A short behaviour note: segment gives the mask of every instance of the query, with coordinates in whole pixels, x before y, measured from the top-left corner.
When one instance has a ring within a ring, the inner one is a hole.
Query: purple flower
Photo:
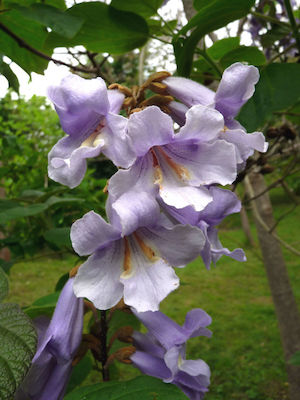
[[[113,206],[119,213],[132,202],[140,202],[139,197],[154,197],[159,195],[166,204],[180,209],[190,205],[198,211],[202,210],[212,199],[208,191],[204,185],[219,183],[225,185],[233,182],[236,177],[236,166],[234,146],[224,140],[219,140],[218,135],[224,124],[223,117],[217,110],[198,105],[187,111],[185,124],[176,135],[173,131],[173,120],[156,106],[151,106],[142,111],[134,113],[130,118],[128,124],[128,135],[132,141],[132,145],[138,158],[136,162],[127,170],[120,170],[110,179],[108,190],[114,200]]]
[[[193,337],[202,336],[211,337],[211,332],[205,327],[211,323],[211,318],[206,312],[200,309],[193,309],[187,313],[184,325],[180,326],[161,312],[149,312],[139,313],[133,310],[134,314],[138,317],[149,331],[145,334],[135,331],[133,335],[134,345],[137,350],[131,357],[133,364],[144,373],[161,379],[167,383],[172,383],[176,385],[192,400],[201,400],[206,392],[210,382],[210,370],[207,364],[202,360],[186,360],[186,354],[185,345],[188,339]]]
[[[236,249],[231,251],[226,248],[224,248],[218,238],[218,232],[215,226],[217,225],[228,215],[239,212],[241,208],[240,202],[234,193],[231,192],[231,191],[212,186],[208,189],[213,199],[205,208],[205,209],[197,213],[191,206],[180,210],[173,207],[168,207],[161,202],[161,204],[167,213],[176,220],[181,223],[199,227],[202,231],[205,237],[205,244],[201,252],[201,256],[207,269],[209,269],[211,262],[216,263],[223,254],[239,261],[246,261],[245,255],[242,249]]]
[[[142,202],[136,207],[140,207],[135,215],[129,204],[129,211],[120,216],[112,209],[108,211],[114,221],[114,225],[105,222],[103,218],[92,211],[73,224],[71,230],[71,238],[74,249],[80,255],[91,255],[79,269],[75,278],[74,287],[75,294],[80,297],[87,297],[100,309],[108,309],[115,305],[124,295],[124,302],[140,311],[154,311],[158,310],[159,303],[172,291],[178,287],[179,281],[172,266],[182,266],[198,256],[204,244],[204,238],[201,230],[195,227],[179,225],[175,226],[163,226],[157,203],[153,201],[154,205],[143,214],[144,206]],[[146,208],[149,203],[149,199],[145,198]]]
[[[259,79],[259,73],[256,67],[252,66],[248,66],[240,63],[235,63],[225,70],[216,93],[204,86],[198,83],[188,79],[179,77],[168,77],[163,81],[168,87],[169,93],[174,96],[192,110],[199,104],[212,107],[219,111],[224,116],[224,124],[219,131],[219,138],[233,144],[235,149],[236,157],[236,163],[241,167],[248,157],[252,155],[255,149],[261,152],[267,151],[267,145],[261,132],[255,132],[251,134],[247,134],[244,129],[234,118],[238,113],[240,109],[252,96],[255,89],[255,85]],[[171,114],[179,124],[183,123],[187,117],[187,112],[175,102],[170,103]],[[197,113],[196,109],[193,113],[193,115]]]
[[[59,86],[52,86],[48,88],[48,96],[53,103],[59,116],[62,127],[67,134],[53,147],[48,156],[48,173],[50,178],[58,182],[73,188],[80,184],[86,172],[86,159],[97,156],[102,152],[118,166],[127,167],[133,162],[135,157],[128,143],[128,139],[126,134],[127,118],[117,115],[123,103],[124,95],[116,90],[107,90],[105,83],[101,78],[91,79],[84,79],[76,75],[69,75],[63,78]]]
[[[72,366],[72,361],[75,355],[81,340],[83,324],[83,299],[78,298],[74,295],[73,288],[73,278],[68,280],[61,293],[52,318],[50,322],[48,318],[44,317],[40,317],[35,320],[35,323],[38,334],[38,346],[37,351],[32,361],[32,365],[24,381],[18,391],[16,396],[16,400],[62,400],[71,372]]]

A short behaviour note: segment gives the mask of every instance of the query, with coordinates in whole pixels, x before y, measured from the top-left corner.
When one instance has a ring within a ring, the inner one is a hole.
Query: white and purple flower
[[[241,63],[236,63],[228,67],[224,72],[217,91],[215,92],[204,86],[187,78],[177,77],[168,77],[163,82],[167,85],[169,93],[174,96],[183,103],[171,102],[169,105],[172,115],[177,123],[183,125],[187,117],[187,111],[192,110],[196,105],[201,104],[218,110],[224,116],[224,125],[219,131],[219,138],[233,144],[235,148],[236,156],[236,161],[240,169],[248,158],[253,154],[254,150],[265,152],[268,146],[261,132],[256,132],[249,134],[246,133],[244,128],[234,119],[243,105],[251,98],[255,90],[255,85],[259,79],[259,73],[257,68],[253,66],[248,66]]]
[[[154,209],[151,213],[147,212],[149,222],[143,225],[141,220],[122,224],[122,218],[114,213],[115,225],[108,224],[101,216],[92,211],[86,214],[72,225],[71,232],[71,238],[74,250],[80,255],[91,255],[79,269],[74,282],[74,292],[79,297],[86,297],[94,303],[96,307],[102,310],[109,309],[118,303],[123,296],[124,302],[141,312],[158,310],[159,304],[168,294],[179,286],[179,280],[174,271],[173,266],[182,266],[191,261],[199,255],[204,245],[204,236],[199,228],[181,225],[165,225],[158,213],[159,209]],[[118,217],[120,223],[115,223]]]
[[[211,337],[211,331],[206,328],[211,322],[210,316],[204,311],[200,309],[193,309],[187,313],[184,325],[180,326],[161,312],[148,312],[140,313],[133,311],[136,316],[137,316],[149,331],[145,334],[135,331],[133,335],[134,343],[133,343],[137,350],[130,358],[134,365],[144,373],[161,379],[165,382],[175,384],[188,396],[190,400],[201,400],[208,389],[210,382],[210,370],[208,365],[201,359],[195,360],[186,360],[186,343],[189,338],[201,336]]]
[[[73,188],[80,184],[86,172],[86,159],[96,157],[102,152],[118,166],[127,167],[133,163],[135,156],[129,145],[126,130],[128,119],[118,114],[125,96],[117,90],[107,90],[105,83],[101,78],[91,79],[84,79],[76,75],[68,75],[62,79],[59,85],[48,87],[48,96],[53,103],[58,114],[63,130],[68,134],[53,147],[48,156],[48,173],[50,178],[60,183]]]
[[[83,299],[75,296],[73,290],[73,277],[65,285],[61,293],[58,301],[51,321],[46,317],[39,317],[34,321],[38,334],[38,346],[37,351],[32,361],[32,365],[17,393],[15,399],[18,400],[27,400],[28,398],[32,400],[62,400],[72,369],[72,362],[81,341],[83,325]]]

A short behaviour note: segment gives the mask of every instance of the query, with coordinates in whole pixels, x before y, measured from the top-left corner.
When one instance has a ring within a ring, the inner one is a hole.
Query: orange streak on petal
[[[144,241],[135,233],[134,232],[134,236],[144,254],[150,261],[154,262],[157,258],[155,253],[153,249],[144,243]]]
[[[188,170],[188,169],[181,165],[176,163],[171,157],[169,157],[161,147],[157,147],[157,148],[166,161],[168,165],[172,168],[180,179],[190,179],[190,174]]]
[[[124,239],[124,246],[125,244],[124,253],[124,258],[123,265],[124,273],[121,275],[125,276],[130,274],[132,268],[131,267],[131,262],[130,249],[129,245],[128,240],[125,236]]]

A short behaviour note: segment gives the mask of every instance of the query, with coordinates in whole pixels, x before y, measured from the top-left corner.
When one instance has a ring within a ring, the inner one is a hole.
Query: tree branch
[[[96,70],[72,65],[67,63],[60,60],[54,59],[46,54],[34,48],[33,47],[18,36],[8,28],[1,22],[0,23],[0,29],[8,35],[17,42],[19,46],[26,49],[32,53],[48,61],[51,61],[57,64],[66,66],[73,70],[78,72],[91,73],[96,72]]]

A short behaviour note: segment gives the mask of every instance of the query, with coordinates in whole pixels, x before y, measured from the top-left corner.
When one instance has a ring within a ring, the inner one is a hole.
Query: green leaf
[[[6,303],[7,304],[0,304],[0,385],[0,396],[1,400],[11,400],[17,388],[22,381],[31,364],[31,361],[35,352],[37,339],[35,330],[30,320],[21,310],[18,305]]]
[[[1,223],[6,223],[12,220],[18,219],[24,217],[32,216],[41,213],[47,209],[49,205],[45,204],[30,204],[32,205],[24,206],[20,206],[12,208],[0,213],[0,219]]]
[[[221,59],[225,54],[234,49],[238,47],[239,47],[240,39],[239,37],[228,37],[230,38],[225,38],[217,41],[209,48],[206,51],[209,56],[214,59],[217,60]]]
[[[73,39],[67,39],[52,32],[47,41],[47,46],[53,47],[83,45],[91,51],[99,52],[120,53],[124,53],[144,45],[148,38],[148,28],[145,20],[139,15],[119,10],[100,2],[87,2],[74,5],[66,11],[67,15],[82,17],[85,21],[79,33]]]
[[[98,384],[80,388],[68,394],[63,400],[142,400],[187,400],[187,398],[179,388],[172,384],[167,384],[158,379],[148,376],[141,376],[132,380],[123,382],[110,382]]]
[[[0,60],[0,74],[2,74],[7,80],[10,88],[11,87],[15,92],[19,93],[19,82],[17,77],[13,71],[11,70],[10,66],[1,59]]]
[[[121,0],[112,0],[111,5],[112,6],[120,10],[124,11],[128,11],[141,15],[141,16],[146,18],[151,16],[155,14],[158,8],[162,6],[163,0],[125,0],[127,1]]]
[[[177,66],[178,75],[189,77],[192,66],[194,51],[200,39],[208,33],[227,25],[228,23],[241,18],[246,15],[251,7],[254,3],[254,0],[233,0],[229,1],[219,0],[212,0],[207,2],[193,18],[183,27],[175,37],[173,43]],[[188,38],[183,37],[189,30],[196,27],[196,28]]]
[[[38,316],[42,315],[46,315],[50,317],[51,317],[53,313],[57,303],[60,292],[55,292],[48,295],[42,297],[38,299],[29,306],[24,309],[24,312],[32,319]]]
[[[72,246],[70,236],[70,228],[66,227],[64,228],[54,228],[45,232],[43,236],[48,242],[53,244],[57,246],[59,248],[65,247],[72,248]]]
[[[225,69],[232,64],[239,61],[241,62],[243,61],[253,65],[259,66],[265,64],[266,60],[265,56],[262,51],[260,51],[257,47],[253,46],[239,46],[238,48],[234,49],[223,56],[220,61],[221,66]]]
[[[300,351],[298,351],[290,358],[289,363],[290,364],[295,365],[299,365],[300,367]]]
[[[272,118],[274,112],[285,110],[295,104],[300,98],[300,64],[284,64],[274,63],[263,69],[253,97],[247,102],[241,110],[238,116],[239,122],[249,131],[253,131],[263,126],[266,122]]]
[[[66,393],[69,393],[82,383],[91,371],[93,368],[93,363],[90,355],[86,354],[84,358],[74,367],[73,367],[71,375],[67,388]]]
[[[70,203],[70,204],[75,203],[83,203],[85,200],[81,198],[69,197],[64,197],[50,196],[45,203],[46,204],[49,206],[52,206],[57,204],[61,204]]]
[[[1,303],[8,294],[9,286],[8,279],[6,273],[2,270],[4,269],[0,268],[0,301]]]
[[[0,266],[4,272],[8,274],[10,269],[14,264],[15,262],[15,260],[6,261],[0,258]]]
[[[43,26],[33,21],[31,21],[25,18],[16,10],[13,9],[8,12],[0,14],[0,22],[22,41],[39,51],[45,52],[43,46],[48,34]],[[0,30],[0,52],[7,56],[16,63],[28,73],[33,72],[42,73],[48,64],[48,61],[34,54],[25,48],[20,46],[16,40],[2,30]]]
[[[23,7],[19,5],[15,4],[12,5],[15,9],[19,11],[22,16],[27,19],[35,21],[45,26],[51,28],[55,32],[64,37],[69,38],[73,38],[78,32],[82,26],[84,21],[83,19],[77,16],[73,16],[66,13],[62,11],[58,8],[44,4],[36,3],[28,7]]]

